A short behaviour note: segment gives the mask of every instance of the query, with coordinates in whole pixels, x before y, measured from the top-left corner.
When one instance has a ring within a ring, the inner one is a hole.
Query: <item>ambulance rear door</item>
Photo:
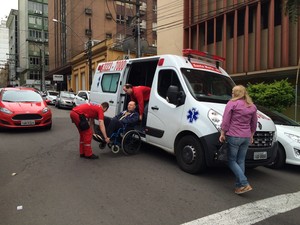
[[[120,93],[122,93],[122,82],[125,76],[127,62],[125,59],[120,61],[116,61],[104,63],[99,65],[98,70],[100,73],[100,75],[96,81],[95,80],[93,86],[97,85],[93,89],[99,91],[99,97],[100,103],[105,102],[109,102],[109,108],[105,115],[109,117],[113,117],[123,109],[122,101],[124,103],[124,96]]]

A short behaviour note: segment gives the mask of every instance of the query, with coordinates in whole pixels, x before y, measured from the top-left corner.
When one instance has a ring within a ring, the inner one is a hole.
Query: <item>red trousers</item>
[[[80,130],[79,126],[78,126],[80,121],[79,116],[79,114],[73,111],[70,112],[70,117],[73,123],[75,123],[80,135],[79,150],[80,154],[84,154],[86,156],[90,156],[93,154],[91,146],[92,136],[92,129],[90,128],[84,131]]]

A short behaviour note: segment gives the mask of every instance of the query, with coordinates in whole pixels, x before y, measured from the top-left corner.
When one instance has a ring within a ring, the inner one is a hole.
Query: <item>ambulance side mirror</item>
[[[168,102],[177,106],[182,105],[184,103],[185,97],[184,93],[181,91],[179,91],[179,87],[174,85],[170,85],[167,91],[167,96]]]
[[[179,91],[178,96],[178,102],[177,106],[183,105],[185,101],[186,96],[184,92],[183,91]]]

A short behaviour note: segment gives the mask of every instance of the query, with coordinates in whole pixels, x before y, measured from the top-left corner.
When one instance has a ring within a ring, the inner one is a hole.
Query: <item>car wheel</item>
[[[206,167],[204,156],[204,153],[199,141],[195,136],[189,135],[181,138],[176,146],[175,152],[178,165],[184,171],[193,174],[199,173],[204,171]]]
[[[279,169],[283,167],[285,165],[286,157],[285,151],[282,145],[279,144],[278,146],[277,153],[276,157],[274,161],[271,165],[267,166],[268,167],[274,169]]]

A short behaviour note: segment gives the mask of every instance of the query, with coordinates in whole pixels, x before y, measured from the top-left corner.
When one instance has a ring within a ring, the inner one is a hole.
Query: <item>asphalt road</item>
[[[211,215],[210,221],[219,217],[221,221],[214,224],[253,224],[256,218],[264,218],[255,224],[267,225],[272,224],[299,225],[300,217],[300,208],[296,205],[293,209],[288,209],[287,205],[293,205],[291,199],[298,198],[300,189],[300,167],[288,166],[279,171],[261,167],[247,171],[247,175],[254,190],[242,196],[235,195],[233,191],[234,177],[226,167],[209,169],[206,173],[198,175],[187,174],[179,169],[174,157],[154,147],[144,145],[139,154],[132,156],[125,156],[121,153],[113,154],[108,148],[100,150],[96,142],[91,143],[95,153],[101,157],[97,160],[90,160],[79,158],[78,146],[79,136],[75,127],[69,120],[69,110],[53,109],[53,128],[49,131],[36,130],[12,131],[0,131],[0,225],[96,225],[101,224],[110,225],[177,225],[185,223],[190,224],[207,224],[207,222],[193,221]],[[283,195],[286,200],[279,206],[275,204],[279,199],[274,200],[274,204],[267,205],[265,200]],[[217,213],[224,211],[228,216],[233,210],[237,213],[236,217],[242,217],[238,222],[233,222],[233,216],[229,218]],[[243,215],[240,207],[250,203],[250,209]],[[275,208],[280,208],[283,213],[278,213],[270,214]],[[290,192],[294,195],[287,197]]]

